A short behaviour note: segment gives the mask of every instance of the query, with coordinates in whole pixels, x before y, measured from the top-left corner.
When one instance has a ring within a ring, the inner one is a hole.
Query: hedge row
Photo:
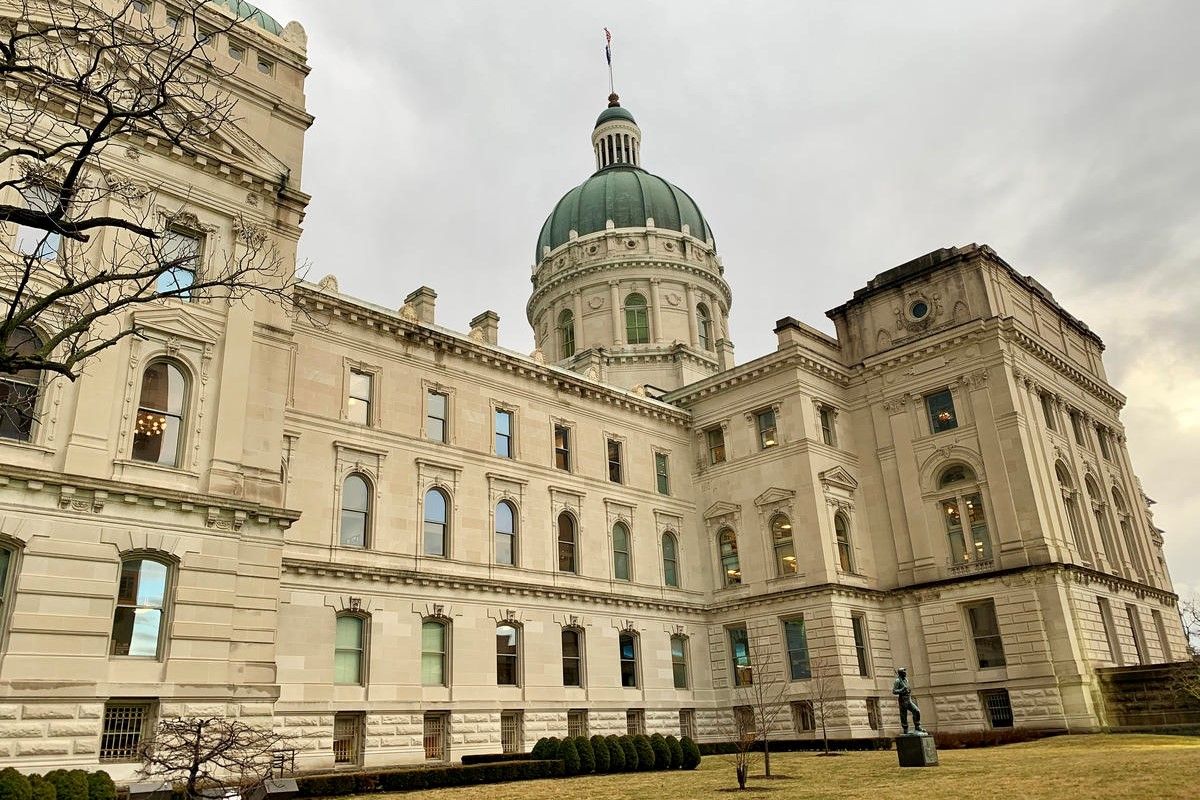
[[[303,797],[321,797],[380,792],[404,791],[558,777],[564,774],[562,763],[556,760],[513,760],[501,762],[385,771],[374,771],[303,776],[297,778],[299,795]]]
[[[539,739],[531,753],[534,759],[558,759],[562,761],[564,775],[674,769],[695,769],[700,763],[701,756],[697,745],[688,736],[681,740],[656,733],[650,736],[642,735],[575,737],[551,737]]]
[[[889,737],[875,737],[873,738],[839,739],[829,739],[829,750],[836,751],[892,750],[893,740]],[[770,741],[771,752],[817,751],[825,749],[824,740],[818,739],[783,739]],[[735,753],[738,749],[734,742],[714,742],[699,745],[700,752],[705,755],[723,755]],[[760,753],[763,749],[763,742],[757,741],[752,748]]]
[[[517,753],[513,754],[503,753],[490,753],[488,754],[471,754],[463,755],[461,759],[462,764],[466,765],[490,763],[533,760],[533,753]]]
[[[24,775],[10,766],[0,771],[0,800],[116,800],[116,788],[110,776],[104,771],[87,772],[83,770],[53,770],[44,776],[37,774]]]

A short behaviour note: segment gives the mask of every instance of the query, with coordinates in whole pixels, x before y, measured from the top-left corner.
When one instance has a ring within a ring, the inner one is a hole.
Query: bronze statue
[[[911,710],[913,716],[914,734],[926,734],[920,723],[921,715],[918,707],[912,698],[911,688],[908,682],[906,668],[902,667],[897,669],[897,676],[893,684],[892,693],[897,697],[903,735],[908,733],[908,715]]]

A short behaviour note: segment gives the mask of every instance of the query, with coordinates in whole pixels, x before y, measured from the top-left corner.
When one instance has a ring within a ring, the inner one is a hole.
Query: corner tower
[[[534,330],[535,344],[549,361],[625,388],[648,386],[670,391],[733,365],[733,347],[728,337],[728,314],[732,299],[710,228],[693,199],[678,187],[642,169],[641,131],[632,115],[612,93],[591,134],[597,172],[562,197],[542,227],[537,246],[527,316]]]

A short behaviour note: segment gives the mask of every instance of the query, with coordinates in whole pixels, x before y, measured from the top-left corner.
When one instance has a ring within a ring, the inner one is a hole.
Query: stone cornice
[[[1013,320],[1007,319],[1002,324],[1002,333],[1010,340],[1051,367],[1059,374],[1068,378],[1077,385],[1117,411],[1125,406],[1125,396],[1103,383],[1093,378],[1077,368],[1065,359],[1056,354],[1034,337],[1018,328]]]
[[[683,407],[716,393],[722,392],[738,385],[765,377],[782,369],[797,368],[845,388],[851,380],[851,373],[840,366],[831,366],[823,356],[808,353],[800,346],[792,346],[785,349],[775,351],[752,361],[698,381],[664,395],[664,400]]]

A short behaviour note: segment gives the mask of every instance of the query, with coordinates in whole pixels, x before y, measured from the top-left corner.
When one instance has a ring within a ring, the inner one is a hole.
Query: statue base
[[[939,762],[935,742],[932,736],[922,733],[910,733],[895,737],[896,749],[900,767],[924,767],[937,766]]]

